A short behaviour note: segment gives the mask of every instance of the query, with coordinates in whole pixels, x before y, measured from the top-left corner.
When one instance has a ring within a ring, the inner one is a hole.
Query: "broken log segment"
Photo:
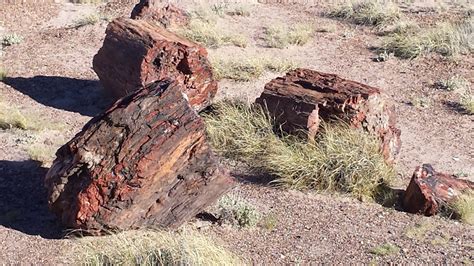
[[[219,168],[206,139],[204,122],[190,106],[182,94],[182,84],[175,82],[163,82],[152,84],[117,101],[109,110],[94,118],[71,140],[57,151],[56,158],[45,179],[45,184],[48,190],[50,208],[66,226],[91,231],[99,231],[107,229],[132,229],[154,226],[175,228],[215,201],[218,197],[231,187],[232,181],[225,171]]]
[[[159,8],[157,1],[153,0],[141,0],[133,9],[130,17],[133,19],[143,19],[148,20],[159,23],[162,26],[166,28],[173,26],[184,26],[190,23],[190,15],[185,11],[179,8],[172,4],[168,4]]]
[[[267,108],[270,114],[274,117],[277,124],[282,130],[291,134],[307,133],[310,140],[314,139],[318,131],[320,120],[327,121],[338,119],[343,121],[355,128],[362,128],[371,134],[379,138],[381,142],[381,150],[387,162],[393,163],[400,150],[401,145],[400,136],[400,131],[396,126],[394,107],[382,98],[378,89],[367,85],[341,78],[334,74],[329,74],[301,68],[289,72],[283,77],[279,77],[266,84],[263,92],[256,102]]]
[[[182,89],[187,96],[192,107],[196,110],[201,110],[208,106],[217,92],[217,83],[213,78],[211,66],[207,58],[207,52],[204,47],[180,37],[157,25],[144,20],[137,20],[122,18],[117,18],[108,25],[103,45],[93,59],[93,69],[97,74],[104,89],[116,98],[120,98],[137,89],[159,80],[172,79],[183,84]]]
[[[436,214],[440,211],[441,207],[448,205],[457,199],[464,192],[474,190],[474,182],[467,180],[459,179],[455,176],[438,172],[436,172],[430,164],[425,164],[417,167],[404,194],[403,201],[403,206],[406,211],[412,213],[419,213],[427,216],[431,216]]]

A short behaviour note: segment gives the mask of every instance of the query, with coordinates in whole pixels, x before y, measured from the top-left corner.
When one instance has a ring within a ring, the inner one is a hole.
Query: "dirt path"
[[[44,124],[44,130],[0,130],[0,263],[57,264],[59,252],[66,250],[72,241],[58,239],[62,234],[62,230],[47,210],[42,182],[46,169],[30,159],[29,146],[36,144],[46,144],[56,148],[75,134],[90,118],[105,108],[110,101],[103,95],[97,78],[91,67],[92,57],[102,44],[106,23],[99,23],[78,28],[70,28],[75,20],[91,12],[95,7],[64,4],[35,4],[35,6],[17,5],[2,5],[0,16],[5,31],[20,34],[25,38],[20,44],[5,48],[2,65],[8,69],[8,78],[0,83],[0,98]],[[474,81],[474,57],[470,55],[455,63],[434,56],[410,60],[391,58],[385,62],[372,62],[373,53],[367,47],[377,44],[381,40],[368,29],[354,26],[318,16],[319,8],[311,8],[262,5],[249,17],[231,17],[231,23],[250,36],[257,38],[262,25],[269,25],[275,22],[313,20],[314,25],[333,25],[335,32],[318,32],[308,45],[280,50],[260,47],[257,40],[247,48],[225,47],[209,51],[210,55],[231,54],[246,56],[258,54],[288,58],[305,67],[332,73],[381,88],[396,104],[403,141],[402,155],[398,164],[401,185],[406,184],[415,166],[425,162],[432,163],[437,170],[453,173],[467,173],[474,181],[474,118],[451,109],[447,103],[457,100],[459,95],[433,88],[432,84],[437,80],[459,74]],[[474,259],[474,227],[439,218],[425,218],[338,196],[308,194],[252,184],[243,184],[233,191],[254,204],[265,214],[274,216],[278,220],[274,229],[256,228],[251,230],[211,225],[201,229],[207,234],[221,241],[233,251],[258,263],[291,263],[322,262],[331,263],[358,262],[453,263],[469,262]],[[267,74],[255,81],[244,83],[225,81],[220,82],[219,97],[236,97],[252,100],[263,90],[263,85],[278,74]],[[400,251],[385,257],[371,254],[369,250],[388,243],[397,246]],[[431,103],[427,108],[415,108],[408,102],[420,97],[429,99]],[[126,15],[133,4],[119,6],[115,4],[103,9]]]

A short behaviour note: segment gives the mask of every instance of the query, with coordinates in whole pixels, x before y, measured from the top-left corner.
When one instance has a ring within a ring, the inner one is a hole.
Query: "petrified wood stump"
[[[140,2],[136,5],[132,11],[131,16],[132,19],[142,19],[149,20],[157,22],[161,25],[166,28],[172,26],[184,26],[190,23],[190,17],[188,13],[172,4],[168,4],[159,8],[157,1],[153,0],[140,0]]]
[[[309,139],[314,139],[319,127],[320,120],[327,121],[336,118],[344,121],[356,128],[362,128],[381,139],[381,150],[387,162],[394,162],[401,148],[400,130],[396,128],[396,121],[393,105],[388,104],[381,96],[379,89],[353,81],[343,79],[333,74],[328,74],[306,69],[297,69],[288,73],[283,77],[279,77],[267,83],[263,92],[256,102],[266,107],[271,115],[275,117],[276,122],[283,130],[292,134],[300,132],[307,132]]]
[[[433,168],[430,164],[423,164],[421,167],[417,167],[405,192],[403,199],[403,206],[406,211],[412,213],[420,213],[428,216],[435,215],[443,205],[449,204],[464,192],[470,190],[474,190],[474,183],[467,180],[459,179],[455,176],[437,172]]]
[[[50,209],[57,214],[65,225],[70,227],[90,230],[115,229],[127,229],[154,226],[162,226],[177,227],[216,199],[233,184],[227,173],[219,168],[207,142],[204,123],[183,97],[179,83],[160,82],[152,84],[119,100],[107,111],[91,120],[74,138],[56,152],[57,157],[46,176],[45,183],[48,189]]]
[[[182,89],[187,96],[191,105],[197,110],[201,110],[209,105],[217,90],[217,83],[213,78],[211,67],[207,57],[207,51],[202,46],[180,37],[155,24],[150,23],[145,20],[138,20],[119,18],[110,23],[107,28],[106,35],[103,45],[93,60],[93,69],[97,74],[103,86],[109,93],[118,99],[139,88],[156,81],[168,78],[175,80],[183,84]]]

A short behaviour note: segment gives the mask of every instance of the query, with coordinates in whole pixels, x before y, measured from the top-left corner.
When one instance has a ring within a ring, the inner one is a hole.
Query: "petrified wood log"
[[[455,176],[437,172],[433,168],[430,164],[424,164],[421,167],[417,167],[407,188],[404,194],[403,201],[403,206],[406,211],[412,213],[420,213],[428,216],[435,215],[443,206],[448,205],[464,192],[470,190],[474,190],[474,183],[467,180],[459,179]]]
[[[94,118],[70,141],[57,151],[56,158],[45,179],[45,184],[49,192],[49,205],[51,210],[58,215],[63,223],[68,227],[99,231],[103,229],[127,229],[154,226],[177,227],[216,199],[232,185],[232,181],[225,171],[219,168],[207,142],[204,123],[183,97],[179,83],[160,82],[152,84],[117,101],[109,110]]]
[[[104,88],[111,94],[117,98],[123,97],[136,89],[156,81],[168,78],[175,80],[183,84],[183,91],[187,96],[191,105],[197,110],[207,107],[217,91],[217,83],[213,78],[211,67],[207,59],[207,51],[201,46],[178,36],[157,25],[148,22],[144,20],[138,20],[119,18],[109,24],[106,31],[106,35],[103,45],[93,59],[93,68],[97,74]]]
[[[363,129],[380,138],[381,142],[381,150],[387,162],[394,162],[401,148],[400,130],[396,128],[396,123],[394,107],[381,98],[379,89],[353,81],[343,79],[333,74],[328,74],[306,69],[297,69],[288,73],[283,77],[279,77],[267,83],[263,92],[256,102],[266,107],[271,115],[275,118],[277,124],[285,131],[292,134],[300,132],[307,132],[309,139],[314,139],[318,129],[320,120],[327,121],[335,118],[343,120],[353,127]]]
[[[136,5],[132,11],[131,16],[132,19],[142,19],[149,20],[157,22],[161,25],[166,28],[172,26],[184,26],[189,24],[190,18],[188,13],[172,4],[168,4],[159,8],[157,1],[153,0],[140,0],[140,2]]]

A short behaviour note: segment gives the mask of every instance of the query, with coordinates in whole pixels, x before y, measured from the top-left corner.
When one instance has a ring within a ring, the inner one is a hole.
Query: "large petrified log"
[[[335,118],[341,119],[356,128],[362,128],[381,139],[381,150],[387,162],[394,162],[401,148],[400,130],[396,128],[396,123],[394,107],[382,98],[378,89],[353,81],[343,79],[333,74],[328,74],[306,69],[297,69],[288,73],[283,77],[279,77],[267,83],[263,92],[256,102],[266,107],[271,115],[275,118],[277,124],[285,131],[291,133],[306,132],[312,140],[318,131],[320,119],[327,121]]]
[[[217,91],[217,83],[213,78],[211,67],[207,57],[207,51],[202,46],[180,37],[155,24],[150,23],[145,20],[137,20],[122,18],[118,18],[108,25],[103,45],[93,59],[93,69],[97,74],[104,88],[111,94],[117,98],[124,96],[138,88],[153,82],[167,78],[175,80],[183,84],[183,91],[187,96],[191,105],[197,110],[207,107]]]
[[[190,106],[182,94],[182,84],[176,83],[162,82],[152,84],[119,100],[108,110],[86,124],[82,131],[56,152],[57,157],[46,176],[45,184],[49,192],[49,204],[52,211],[58,215],[63,223],[69,227],[91,230],[114,229],[126,229],[153,226],[163,226],[176,227],[214,201],[232,185],[231,177],[217,166],[215,159],[206,141],[205,127],[203,121]]]
[[[437,172],[433,168],[430,164],[423,164],[421,167],[417,167],[407,188],[404,194],[403,201],[403,206],[406,211],[412,213],[420,213],[429,216],[434,215],[439,211],[441,207],[448,205],[463,193],[470,190],[474,190],[474,183],[467,180],[459,179],[455,176]]]
[[[156,0],[141,0],[134,8],[131,13],[131,19],[142,19],[149,20],[157,22],[164,27],[167,28],[171,26],[184,26],[190,23],[190,17],[188,13],[172,4],[168,4],[164,6],[159,7]]]

